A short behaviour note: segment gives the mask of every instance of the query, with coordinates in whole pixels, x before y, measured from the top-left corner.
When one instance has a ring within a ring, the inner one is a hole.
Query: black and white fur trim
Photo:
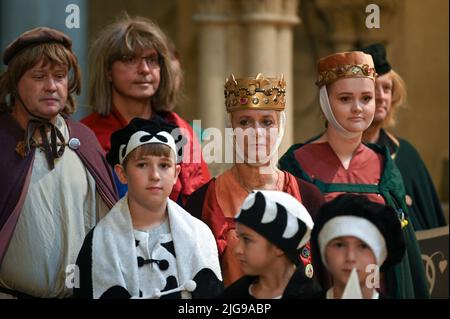
[[[101,298],[113,289],[128,293],[120,295],[136,298],[142,297],[140,293],[136,246],[132,223],[128,205],[128,195],[121,199],[93,230],[92,239],[91,270],[92,298]],[[210,229],[201,221],[193,217],[173,201],[168,198],[168,218],[176,257],[178,282],[180,286],[191,280],[196,281],[196,288],[194,292],[182,291],[181,298],[188,298],[199,296],[204,298],[212,297],[219,292],[218,287],[222,285],[222,279],[216,243]]]

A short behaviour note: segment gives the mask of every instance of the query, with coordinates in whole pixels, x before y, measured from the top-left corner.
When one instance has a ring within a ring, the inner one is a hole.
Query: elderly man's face
[[[112,94],[113,102],[116,100],[128,101],[133,100],[148,100],[155,95],[159,87],[161,79],[159,60],[158,53],[154,48],[149,48],[135,52],[135,55],[127,56],[123,57],[123,60],[118,60],[113,62],[109,76],[109,78],[112,84]]]
[[[42,60],[33,67],[25,72],[18,83],[18,92],[27,109],[34,115],[49,119],[53,119],[64,108],[68,95],[68,68],[64,65],[53,63],[48,63],[44,65],[44,61]],[[16,104],[23,104],[19,101],[16,101]]]

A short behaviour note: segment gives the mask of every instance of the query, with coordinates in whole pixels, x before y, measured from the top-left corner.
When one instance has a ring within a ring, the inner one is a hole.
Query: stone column
[[[329,34],[329,38],[334,48],[333,51],[339,52],[351,50],[356,42],[355,18],[354,13],[359,7],[362,15],[364,11],[362,0],[345,0],[337,2],[332,0],[318,0],[316,4],[319,10],[324,14],[332,28],[331,34]]]
[[[297,16],[298,0],[241,0],[242,11],[241,20],[244,23],[247,40],[244,45],[247,75],[254,76],[261,71],[266,76],[278,76],[283,73],[287,83],[286,113],[287,123],[284,138],[279,151],[280,157],[293,142],[293,135],[294,105],[292,87],[293,89],[293,35],[292,28],[301,21]]]
[[[200,24],[199,37],[199,64],[198,85],[199,89],[198,100],[202,122],[202,128],[213,127],[224,129],[226,116],[223,97],[223,88],[225,77],[232,73],[238,76],[255,76],[260,72],[267,76],[278,76],[283,73],[288,84],[288,94],[286,112],[288,121],[283,142],[280,151],[280,156],[293,142],[293,121],[294,117],[293,106],[293,54],[293,40],[292,27],[300,21],[297,15],[298,0],[198,0],[199,9],[193,19]],[[213,175],[224,170],[227,165],[209,165]]]
[[[246,55],[244,59],[246,62],[246,73],[250,76],[255,76],[260,72],[267,76],[275,76],[278,71],[277,54],[278,48],[278,34],[277,25],[280,21],[281,5],[281,0],[241,0],[241,14],[240,19],[244,26],[244,31],[247,41],[244,41],[243,47]]]
[[[298,0],[283,0],[282,7],[282,15],[284,19],[280,24],[278,39],[278,68],[280,72],[284,74],[286,81],[286,106],[285,111],[287,120],[284,137],[279,149],[279,156],[282,156],[295,141],[294,140],[295,99],[293,79],[294,81],[293,66],[293,53],[294,47],[293,40],[293,27],[298,24],[300,20],[297,15],[298,5]],[[301,127],[297,127],[296,129],[301,129]]]
[[[213,128],[219,128],[224,137],[224,132],[226,116],[224,101],[224,85],[227,74],[226,66],[227,62],[227,51],[226,47],[227,43],[227,32],[226,27],[230,20],[226,0],[198,0],[198,13],[193,16],[193,20],[199,24],[199,38],[198,42],[199,48],[198,65],[199,65],[197,81],[198,90],[197,99],[200,109],[200,116],[202,129]],[[223,167],[220,163],[208,163],[212,175],[215,176],[221,172]]]

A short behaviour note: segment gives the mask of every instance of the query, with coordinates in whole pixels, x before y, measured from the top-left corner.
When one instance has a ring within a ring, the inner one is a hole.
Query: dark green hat
[[[366,53],[371,55],[373,59],[375,67],[375,69],[378,75],[382,75],[387,73],[392,69],[390,64],[389,63],[386,58],[386,51],[385,47],[381,44],[373,44],[359,50],[362,51]]]

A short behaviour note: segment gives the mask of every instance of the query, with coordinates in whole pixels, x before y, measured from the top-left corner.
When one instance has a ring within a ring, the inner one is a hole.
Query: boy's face
[[[114,167],[116,172],[122,184],[128,184],[128,194],[129,200],[132,200],[145,209],[152,210],[156,209],[166,202],[172,190],[173,186],[176,182],[180,169],[180,165],[176,165],[174,153],[172,151],[170,157],[162,156],[144,155],[136,158],[132,156],[127,162],[125,168],[119,164]],[[132,155],[131,152],[128,156]]]
[[[328,269],[332,276],[335,285],[339,285],[341,287],[345,287],[353,268],[356,268],[359,279],[360,285],[364,286],[366,282],[366,278],[372,273],[373,269],[369,268],[365,268],[369,265],[376,265],[376,259],[370,247],[363,241],[358,238],[350,236],[345,236],[333,239],[328,244],[326,248],[325,257],[328,265]]]
[[[236,229],[239,240],[234,252],[240,263],[242,271],[247,275],[252,275],[256,276],[270,271],[272,265],[277,257],[283,255],[283,252],[274,245],[270,243],[267,239],[256,232],[252,229],[242,224],[238,223],[237,222]]]

